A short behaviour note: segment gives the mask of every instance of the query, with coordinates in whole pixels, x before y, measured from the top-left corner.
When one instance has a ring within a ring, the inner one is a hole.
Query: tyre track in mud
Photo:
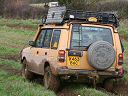
[[[6,72],[11,75],[21,75],[21,70],[17,70],[19,69],[14,68],[11,66],[3,64],[0,65],[0,70],[2,70]],[[18,60],[19,56],[20,55],[6,55],[4,56],[0,56],[0,60],[12,60],[16,62],[20,61]]]
[[[2,70],[6,72],[10,75],[16,75],[21,76],[21,70],[19,70],[8,65],[1,64],[0,66],[0,70]],[[78,95],[65,87],[63,88],[58,92],[55,94],[58,96],[78,96]],[[6,56],[2,57],[4,56],[0,56],[0,59],[5,60],[12,60],[18,62],[19,61],[18,58],[20,56],[16,55],[8,55]],[[39,84],[43,83],[42,82],[40,78],[36,78],[38,79],[34,79],[32,82]]]
[[[10,66],[6,65],[0,65],[0,70],[2,70],[6,72],[11,75],[19,75],[20,77],[21,73],[20,70],[18,70]]]
[[[0,56],[0,59],[8,60],[12,60],[18,62],[20,57],[18,54],[16,55],[10,55]]]
[[[114,87],[113,92],[108,92],[104,89],[101,87],[99,87],[96,89],[107,94],[110,96],[128,96],[127,93],[128,95],[128,82],[122,81],[123,80],[117,82],[120,82],[114,86],[117,86],[115,87]],[[21,76],[21,70],[19,70],[8,65],[1,64],[0,66],[0,70],[6,71],[8,74],[12,75],[16,75]],[[64,87],[63,85],[59,92],[55,93],[58,95],[56,96],[78,96],[78,93],[74,92],[68,88],[69,87],[65,85]],[[18,62],[19,62],[19,56],[17,55],[8,55],[4,57],[0,56],[0,59],[5,60],[12,60]],[[40,82],[40,80],[35,79],[34,82],[39,84]],[[90,88],[89,86],[88,88]]]

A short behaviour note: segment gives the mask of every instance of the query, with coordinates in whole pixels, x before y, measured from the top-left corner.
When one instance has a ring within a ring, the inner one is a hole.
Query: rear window
[[[97,41],[106,41],[113,45],[113,42],[111,29],[107,28],[96,27],[90,26],[92,27],[88,26],[81,26],[77,24],[75,24],[73,25],[72,34],[71,45],[71,49],[80,49],[82,50],[89,47],[91,44]]]

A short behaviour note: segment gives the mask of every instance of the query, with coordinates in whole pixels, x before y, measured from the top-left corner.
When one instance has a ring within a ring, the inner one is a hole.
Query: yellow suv
[[[29,43],[30,47],[23,49],[21,53],[21,61],[23,65],[22,75],[29,79],[33,79],[34,73],[38,74],[44,77],[44,84],[45,88],[53,90],[57,90],[58,89],[60,85],[60,80],[61,82],[64,78],[66,80],[83,78],[83,79],[87,80],[87,79],[91,80],[94,85],[101,81],[104,82],[104,86],[112,86],[107,83],[108,82],[115,79],[123,77],[124,71],[122,66],[123,62],[123,52],[124,50],[120,39],[117,30],[118,25],[118,20],[115,14],[111,13],[84,12],[82,11],[66,10],[66,8],[64,7],[51,7],[48,13],[47,18],[42,20],[44,24],[40,24],[38,28],[38,31],[33,41],[29,41]]]

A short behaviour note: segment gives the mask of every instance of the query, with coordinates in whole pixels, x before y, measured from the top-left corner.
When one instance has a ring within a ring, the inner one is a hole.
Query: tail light
[[[63,50],[59,50],[58,55],[58,61],[63,62],[65,61],[65,51]]]
[[[120,53],[118,56],[118,64],[121,65],[123,64],[123,56],[124,58],[123,53]]]

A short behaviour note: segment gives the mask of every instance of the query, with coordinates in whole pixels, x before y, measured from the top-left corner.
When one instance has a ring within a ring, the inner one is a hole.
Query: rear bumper
[[[63,69],[59,68],[58,71],[58,75],[78,75],[76,76],[80,75],[91,76],[103,76],[114,77],[117,78],[115,77],[119,78],[122,78],[124,74],[124,72],[122,73],[119,72],[121,71],[103,71],[89,70],[85,70],[71,69]]]

